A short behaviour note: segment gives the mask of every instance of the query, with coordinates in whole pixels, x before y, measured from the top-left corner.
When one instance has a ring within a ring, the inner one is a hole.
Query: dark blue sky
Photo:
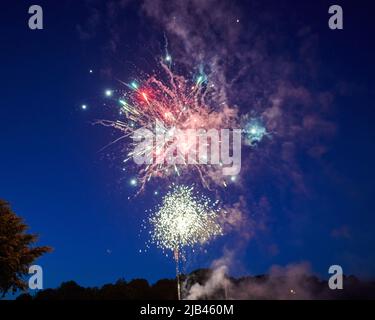
[[[88,6],[74,1],[37,1],[44,9],[44,31],[30,31],[27,26],[29,1],[8,1],[1,9],[0,142],[0,197],[9,201],[16,212],[24,218],[34,232],[40,234],[40,243],[53,246],[54,252],[38,260],[45,270],[45,287],[55,287],[63,281],[72,279],[83,285],[99,285],[123,277],[127,279],[139,277],[154,281],[160,278],[174,276],[173,261],[164,257],[156,247],[145,254],[138,251],[144,247],[145,237],[138,235],[145,209],[154,207],[160,199],[152,196],[152,190],[134,200],[127,199],[135,191],[128,183],[129,177],[120,171],[115,161],[110,161],[99,150],[113,138],[108,130],[90,124],[96,117],[107,112],[103,105],[103,91],[118,85],[114,79],[102,76],[100,72],[105,66],[107,57],[103,56],[103,34],[99,35],[88,44],[80,39],[77,29],[89,16]],[[263,11],[278,12],[278,16],[292,33],[302,21],[319,36],[318,61],[322,76],[320,82],[315,84],[317,88],[334,87],[331,82],[344,83],[349,87],[344,94],[335,96],[335,112],[333,118],[338,128],[322,164],[309,160],[300,160],[312,194],[308,196],[298,196],[288,191],[281,196],[275,187],[266,186],[262,191],[272,204],[266,233],[251,240],[238,256],[236,274],[266,272],[271,265],[309,261],[313,269],[325,276],[330,264],[341,264],[345,272],[365,276],[375,276],[374,213],[374,106],[374,64],[375,50],[373,36],[375,30],[370,5],[364,1],[344,2],[344,31],[330,31],[327,26],[329,4],[343,3],[339,1],[313,1],[309,4],[297,5],[292,1],[282,1],[279,11],[271,2],[264,3]],[[132,5],[125,14],[134,28],[127,30],[128,42],[123,55],[136,63],[137,51],[142,45],[139,34],[149,31],[147,17],[142,17],[136,5]],[[211,261],[221,256],[225,247],[233,247],[234,238],[230,235],[214,243],[207,254],[198,256],[188,265],[190,269],[209,265]],[[90,107],[85,112],[79,108],[83,102]],[[272,20],[273,28],[278,29],[278,19]],[[242,4],[244,18],[249,5]],[[132,75],[124,74],[124,81]],[[291,53],[295,49],[290,41]],[[238,196],[243,191],[235,190]]]

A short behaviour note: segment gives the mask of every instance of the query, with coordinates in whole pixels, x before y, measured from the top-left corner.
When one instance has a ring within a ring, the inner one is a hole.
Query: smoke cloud
[[[214,262],[212,266],[212,270],[207,278],[193,284],[188,290],[185,299],[189,300],[204,299],[220,299],[229,300],[233,299],[237,300],[268,299],[286,300],[295,299],[311,299],[328,298],[328,286],[320,286],[321,282],[317,277],[313,275],[309,264],[305,262],[284,266],[272,266],[266,275],[251,277],[243,277],[239,279],[235,279],[228,276],[229,267],[233,256],[227,256]]]

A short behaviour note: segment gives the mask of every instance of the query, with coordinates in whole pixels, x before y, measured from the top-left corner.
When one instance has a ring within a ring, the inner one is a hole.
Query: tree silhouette
[[[0,296],[4,297],[7,292],[15,292],[18,290],[24,290],[28,287],[24,278],[28,273],[28,269],[35,259],[47,252],[51,252],[51,248],[46,246],[40,247],[35,247],[34,245],[38,238],[38,236],[34,234],[26,234],[28,227],[24,222],[23,219],[17,216],[11,209],[9,204],[5,201],[0,199]]]
[[[224,288],[223,283],[218,283],[216,288],[211,285],[206,286],[207,291],[199,296],[199,300],[208,300],[237,299],[250,300],[259,299],[263,300],[274,299],[317,299],[321,300],[352,299],[358,299],[375,300],[375,281],[364,281],[351,276],[344,276],[345,290],[330,290],[326,280],[320,279],[313,275],[304,274],[299,277],[274,276],[268,275],[233,277],[227,277],[227,284]],[[177,300],[176,279],[161,279],[151,286],[146,279],[135,279],[128,282],[120,278],[115,284],[106,284],[101,287],[82,287],[74,281],[63,282],[58,288],[40,290],[34,295],[22,294],[16,298],[21,301],[28,301],[91,300],[95,301],[106,300]],[[199,269],[183,276],[184,294],[189,293],[193,285],[204,286],[214,273],[212,269]],[[296,290],[291,293],[291,289]]]

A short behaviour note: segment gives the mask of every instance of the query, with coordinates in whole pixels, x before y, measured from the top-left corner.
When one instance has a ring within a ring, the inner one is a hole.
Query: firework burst
[[[202,245],[208,242],[216,236],[222,235],[222,229],[217,220],[220,210],[218,201],[213,202],[208,198],[204,196],[195,194],[193,187],[181,186],[175,186],[163,199],[162,203],[158,208],[156,212],[150,216],[149,221],[152,227],[151,234],[152,240],[156,245],[164,250],[179,250],[184,247],[192,247],[196,245]]]
[[[120,110],[120,119],[115,121],[109,120],[101,120],[97,123],[117,129],[122,134],[115,142],[125,139],[123,163],[126,163],[135,156],[142,156],[155,160],[150,163],[146,163],[138,168],[138,178],[140,190],[144,189],[146,183],[153,178],[163,178],[173,176],[192,175],[199,177],[204,187],[208,188],[211,183],[219,184],[224,182],[224,178],[220,178],[222,169],[221,165],[200,165],[196,163],[192,164],[187,162],[187,154],[196,155],[197,146],[195,142],[190,142],[174,134],[176,131],[190,130],[231,128],[235,126],[236,120],[236,110],[219,101],[220,94],[201,69],[193,81],[172,72],[171,65],[161,61],[161,71],[159,77],[155,75],[149,76],[143,80],[133,81],[128,84],[124,83],[126,89],[117,100]],[[156,143],[141,148],[141,143],[129,140],[137,136],[137,131],[140,127],[167,137],[161,145]],[[178,160],[172,163],[164,160],[169,157],[168,148],[172,143],[177,144],[176,153],[172,156]],[[168,140],[168,136],[174,137]]]
[[[262,119],[258,117],[252,117],[248,115],[245,115],[242,119],[242,131],[244,135],[244,143],[247,145],[252,146],[256,146],[265,136],[269,136],[270,134],[267,130],[263,123]]]

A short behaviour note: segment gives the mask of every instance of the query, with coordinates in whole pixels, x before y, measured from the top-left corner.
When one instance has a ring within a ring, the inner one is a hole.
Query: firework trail
[[[195,192],[193,187],[171,185],[172,188],[163,199],[162,203],[153,214],[149,217],[151,240],[154,243],[160,248],[164,250],[170,250],[174,253],[174,257],[176,264],[176,272],[178,288],[178,296],[180,300],[179,266],[180,256],[184,247],[193,247],[199,245],[204,245],[214,238],[224,233],[218,221],[220,210],[218,201],[213,202],[208,198]]]

